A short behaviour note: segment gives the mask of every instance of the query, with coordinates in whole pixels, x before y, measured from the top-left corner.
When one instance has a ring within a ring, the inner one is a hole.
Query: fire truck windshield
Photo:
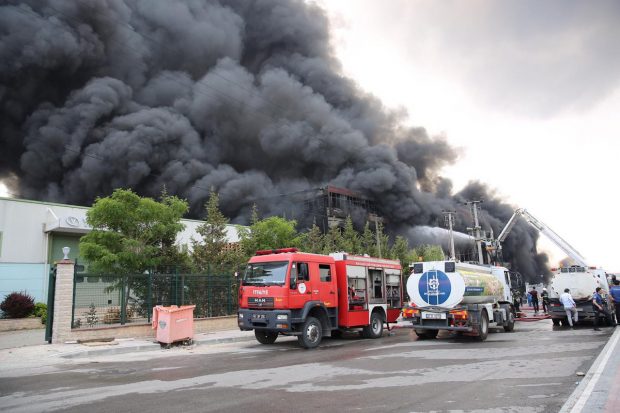
[[[289,263],[286,261],[281,262],[249,263],[246,268],[243,280],[243,285],[265,286],[270,285],[284,285],[286,277],[287,268]]]

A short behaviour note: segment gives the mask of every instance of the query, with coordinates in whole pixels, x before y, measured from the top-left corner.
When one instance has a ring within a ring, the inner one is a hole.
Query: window
[[[247,265],[243,281],[243,285],[265,286],[272,285],[282,285],[284,284],[288,266],[288,262],[285,261],[281,262],[251,263]]]
[[[371,283],[372,298],[376,299],[380,299],[384,297],[383,293],[384,287],[383,275],[383,271],[378,269],[369,269],[368,272]]]
[[[308,264],[306,263],[293,263],[291,269],[291,279],[295,280],[299,282],[309,281],[309,277]]]
[[[332,278],[331,277],[331,266],[327,264],[320,264],[319,267],[320,278],[321,282],[331,282]]]

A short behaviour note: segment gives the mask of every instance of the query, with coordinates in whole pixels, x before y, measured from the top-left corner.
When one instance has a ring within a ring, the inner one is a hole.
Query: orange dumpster
[[[169,307],[157,306],[153,308],[152,328],[156,330],[156,339],[159,343],[168,347],[173,343],[178,342],[182,342],[185,344],[192,344],[194,332],[193,325],[193,312],[195,305],[178,306],[174,305]]]

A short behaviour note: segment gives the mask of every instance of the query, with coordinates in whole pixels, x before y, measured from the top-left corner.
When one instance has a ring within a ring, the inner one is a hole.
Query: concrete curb
[[[617,344],[618,336],[620,336],[620,327],[615,327],[614,333],[609,337],[608,341],[580,383],[567,400],[558,413],[570,413],[592,380],[596,377],[597,381],[600,374],[596,372],[600,368],[601,364],[607,362],[611,348]],[[581,409],[577,410],[581,412]]]
[[[141,352],[163,350],[158,342],[153,342],[151,343],[141,343],[135,346],[130,346],[114,347],[93,349],[84,351],[80,350],[73,352],[60,355],[60,357],[70,359],[75,359],[79,358],[106,355],[125,354],[135,352]],[[249,341],[255,340],[253,335],[251,336],[221,337],[211,337],[204,339],[195,340],[193,345],[198,346],[213,344],[218,344]]]

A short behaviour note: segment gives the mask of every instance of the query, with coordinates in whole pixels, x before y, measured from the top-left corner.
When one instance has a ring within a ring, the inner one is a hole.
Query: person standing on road
[[[543,312],[546,313],[548,312],[549,302],[549,295],[546,288],[543,288],[543,290],[541,293],[542,302]]]
[[[614,303],[616,316],[616,324],[617,326],[620,322],[620,281],[618,280],[614,280],[614,284],[610,289],[610,296]]]
[[[601,287],[596,287],[595,293],[593,295],[592,303],[595,314],[594,319],[594,331],[601,331],[598,327],[599,317],[601,314],[607,318],[611,315],[607,311],[603,306],[603,300],[601,294],[600,296]]]
[[[521,299],[521,295],[520,291],[516,290],[513,290],[513,304],[515,308],[516,313],[519,313],[520,311]]]
[[[532,287],[532,289],[530,292],[532,305],[534,309],[534,313],[537,314],[539,310],[539,304],[538,293],[536,289],[536,287]]]
[[[564,308],[567,316],[568,322],[571,328],[576,329],[576,324],[578,321],[578,314],[574,300],[568,288],[566,288],[563,294],[561,294],[559,299]]]

